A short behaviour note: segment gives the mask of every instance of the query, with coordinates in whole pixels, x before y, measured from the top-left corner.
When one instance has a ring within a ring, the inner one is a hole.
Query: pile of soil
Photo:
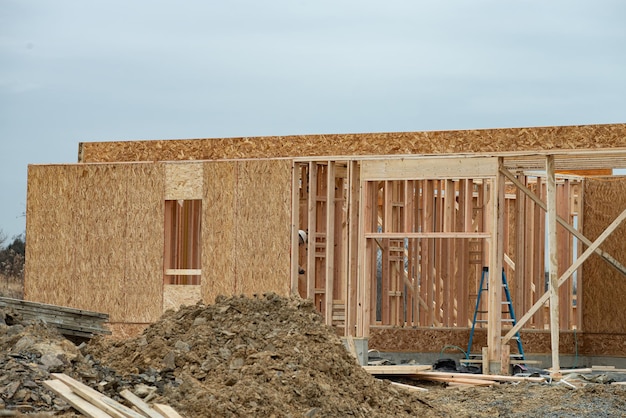
[[[388,383],[375,379],[363,370],[348,353],[332,329],[326,326],[311,302],[297,298],[282,298],[272,293],[256,298],[232,297],[218,299],[214,305],[197,305],[166,313],[162,319],[150,327],[138,338],[112,344],[103,340],[90,346],[89,353],[116,370],[139,375],[149,370],[172,371],[176,379],[164,387],[161,399],[188,416],[264,416],[268,417],[341,416],[442,416],[438,412],[411,394],[399,392]]]
[[[30,414],[43,413],[66,417],[79,416],[72,408],[41,385],[54,372],[65,373],[123,403],[118,394],[122,389],[129,389],[147,401],[169,404],[186,417],[335,417],[339,416],[372,417],[489,417],[494,416],[527,417],[596,415],[601,416],[622,416],[626,410],[626,387],[591,383],[579,389],[572,389],[564,385],[528,384],[503,384],[488,388],[446,389],[443,385],[421,382],[429,392],[410,392],[374,378],[364,371],[345,349],[332,328],[326,326],[310,301],[267,294],[259,297],[221,297],[212,305],[199,304],[168,312],[136,338],[118,341],[102,337],[77,346],[43,323],[26,321],[14,312],[0,312],[0,417],[4,409]]]

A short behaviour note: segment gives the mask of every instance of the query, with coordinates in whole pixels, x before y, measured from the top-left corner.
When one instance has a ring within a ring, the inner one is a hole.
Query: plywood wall
[[[248,295],[257,294],[273,291],[286,296],[290,289],[291,206],[291,161],[283,160],[268,161],[243,161],[238,163],[237,202],[236,212],[237,218],[237,243],[235,247],[237,264],[238,292]]]
[[[139,164],[124,167],[125,184],[127,188],[126,199],[126,229],[124,241],[124,247],[126,252],[124,284],[124,322],[152,322],[158,319],[162,312],[162,300],[164,232],[163,228],[164,212],[163,193],[164,185],[164,168],[162,164]]]
[[[616,271],[598,256],[594,253],[583,265],[583,289],[584,295],[582,307],[583,331],[587,333],[596,332],[617,333],[626,334],[626,311],[623,304],[626,299],[626,277]],[[622,177],[586,179],[584,187],[584,226],[583,235],[594,241],[604,230],[626,207],[626,178]],[[626,265],[626,223],[623,222],[600,247],[619,261],[622,265]]]
[[[75,198],[77,191],[78,166],[28,166],[28,179],[26,229],[28,240],[26,251],[24,299],[45,303],[71,306],[73,291],[73,280],[76,248],[72,245],[61,245],[66,242],[74,242],[76,224],[74,215],[77,211],[78,202]]]
[[[585,149],[626,147],[626,124],[572,126],[446,131],[320,135],[307,135],[276,137],[261,137],[111,142],[97,142],[81,143],[79,147],[79,162],[207,160],[246,158],[266,158],[308,156],[422,154],[427,154],[568,149]]]
[[[162,298],[163,220],[163,168],[161,164],[128,164],[33,166],[29,167],[27,214],[27,234],[29,240],[25,278],[25,298],[29,300],[109,313],[111,322],[149,322],[158,319],[161,313]]]
[[[287,296],[290,286],[290,269],[291,175],[291,162],[287,160],[268,160],[264,161],[204,162],[203,258],[202,298],[211,303],[220,294],[244,294],[249,295],[273,291]]]
[[[212,303],[216,296],[223,294],[233,294],[236,290],[236,263],[235,256],[236,234],[236,203],[235,187],[237,176],[237,162],[206,162],[204,166],[204,191],[202,229],[202,299],[207,302]]]

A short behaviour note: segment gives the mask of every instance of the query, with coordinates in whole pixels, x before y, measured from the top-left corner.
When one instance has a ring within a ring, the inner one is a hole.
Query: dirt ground
[[[406,391],[367,374],[347,352],[333,331],[324,325],[321,317],[309,301],[269,294],[253,298],[236,297],[220,298],[212,305],[200,304],[169,312],[137,338],[120,341],[100,337],[78,347],[43,324],[23,321],[16,312],[0,312],[0,416],[11,411],[32,416],[78,416],[75,411],[40,384],[54,372],[66,373],[123,403],[118,394],[123,389],[128,388],[147,401],[169,404],[185,417],[399,417],[573,417],[586,416],[609,417],[626,416],[626,386],[608,384],[611,378],[584,381],[577,390],[563,384],[501,384],[488,388],[447,388],[443,385],[425,382],[413,382],[427,388],[428,392]]]

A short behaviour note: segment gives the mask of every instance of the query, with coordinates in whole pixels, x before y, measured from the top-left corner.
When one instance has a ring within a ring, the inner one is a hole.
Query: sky
[[[622,0],[530,0],[526,1],[448,0],[324,0],[136,1],[0,0],[0,231],[11,238],[25,231],[28,164],[77,163],[78,142],[339,133],[388,132],[616,123],[626,123],[626,3]]]

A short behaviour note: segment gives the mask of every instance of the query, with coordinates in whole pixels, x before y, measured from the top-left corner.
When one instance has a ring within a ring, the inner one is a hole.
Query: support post
[[[292,201],[291,248],[291,295],[298,295],[299,271],[299,233],[298,235],[299,219],[300,173],[299,165],[292,162]]]
[[[558,262],[557,233],[556,229],[557,225],[557,206],[556,197],[557,195],[555,173],[555,164],[553,155],[547,155],[546,160],[547,194],[547,215],[548,213],[547,231],[549,246],[549,281],[550,303],[550,321],[551,341],[552,363],[552,374],[556,375],[560,374],[559,356],[559,304],[558,279]]]
[[[317,222],[317,198],[318,188],[318,164],[313,161],[309,163],[309,173],[308,212],[308,243],[306,244],[308,249],[307,256],[306,281],[306,297],[315,301],[315,288],[316,266],[316,254]]]
[[[358,306],[357,301],[358,259],[359,215],[359,201],[360,203],[359,190],[360,180],[358,163],[355,161],[348,162],[348,182],[349,186],[348,205],[348,256],[347,287],[346,310],[346,328],[345,330],[346,336],[355,336],[357,311]]]
[[[502,324],[501,320],[502,314],[502,288],[503,246],[505,194],[505,184],[504,177],[499,169],[493,178],[490,190],[492,211],[491,228],[491,238],[489,244],[489,268],[488,293],[489,297],[488,306],[487,352],[488,356],[488,374],[501,374],[501,366],[502,346],[501,342]],[[503,163],[501,156],[498,160],[498,166],[501,167]]]
[[[326,208],[326,234],[325,265],[326,269],[325,276],[325,319],[327,325],[332,326],[333,303],[334,297],[335,263],[334,264],[335,246],[335,237],[334,233],[335,227],[335,161],[328,161],[327,171]]]

